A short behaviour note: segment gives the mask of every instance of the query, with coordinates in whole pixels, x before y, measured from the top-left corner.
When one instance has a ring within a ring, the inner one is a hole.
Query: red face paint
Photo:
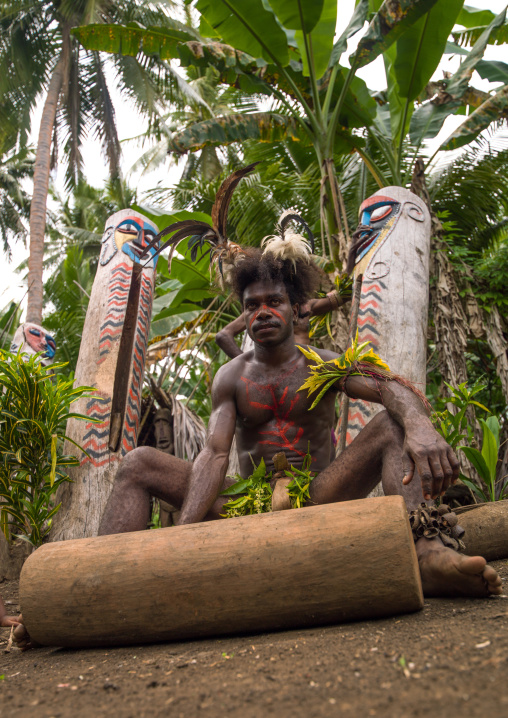
[[[254,321],[258,318],[259,314],[263,311],[271,313],[277,317],[287,326],[287,322],[284,318],[278,311],[273,308],[268,308],[267,304],[263,304],[260,309],[255,312],[252,318],[249,323],[249,328],[251,328]]]

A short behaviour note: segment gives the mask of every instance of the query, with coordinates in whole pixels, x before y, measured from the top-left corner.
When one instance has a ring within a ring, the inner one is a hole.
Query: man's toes
[[[491,595],[501,595],[503,591],[502,586],[493,586],[489,584],[488,585],[488,590]]]
[[[472,575],[476,574],[480,574],[485,571],[486,567],[492,570],[491,567],[487,567],[486,561],[483,557],[479,556],[470,557],[468,556],[462,556],[462,560],[460,563],[459,570],[463,573]]]
[[[490,566],[488,564],[483,572],[483,576],[486,581],[490,584],[495,585],[501,585],[502,581],[496,571]]]

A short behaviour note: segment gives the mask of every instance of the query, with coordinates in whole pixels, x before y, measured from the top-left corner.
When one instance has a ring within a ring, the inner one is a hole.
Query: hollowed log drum
[[[20,580],[20,605],[30,636],[43,645],[78,647],[121,645],[308,626],[387,616],[422,609],[423,597],[417,560],[404,502],[401,497],[389,496],[156,530],[50,543],[35,551],[25,563]]]

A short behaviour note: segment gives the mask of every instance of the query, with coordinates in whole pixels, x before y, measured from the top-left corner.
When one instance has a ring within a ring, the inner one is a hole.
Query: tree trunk
[[[37,324],[42,324],[43,291],[43,262],[47,199],[51,161],[51,147],[58,100],[63,83],[66,61],[64,49],[53,71],[44,105],[39,132],[33,180],[33,193],[30,211],[30,251],[28,263],[28,300],[26,321]]]
[[[502,318],[500,314],[497,306],[493,306],[489,314],[486,324],[486,329],[487,341],[493,353],[496,365],[496,371],[500,379],[505,400],[508,402],[508,346],[505,337]]]
[[[451,265],[446,254],[446,249],[442,242],[443,228],[432,208],[425,178],[423,161],[419,158],[415,164],[411,188],[426,204],[431,215],[432,229],[431,275],[437,279],[431,288],[430,295],[436,335],[435,339],[440,371],[443,380],[455,387],[467,380],[466,353],[469,328],[467,318],[464,312]]]

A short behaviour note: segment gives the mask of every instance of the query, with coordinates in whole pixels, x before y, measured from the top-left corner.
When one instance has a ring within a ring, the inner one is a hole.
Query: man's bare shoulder
[[[234,393],[238,382],[243,372],[252,352],[247,352],[234,358],[222,366],[217,372],[214,378],[213,385],[213,390],[228,393]]]

